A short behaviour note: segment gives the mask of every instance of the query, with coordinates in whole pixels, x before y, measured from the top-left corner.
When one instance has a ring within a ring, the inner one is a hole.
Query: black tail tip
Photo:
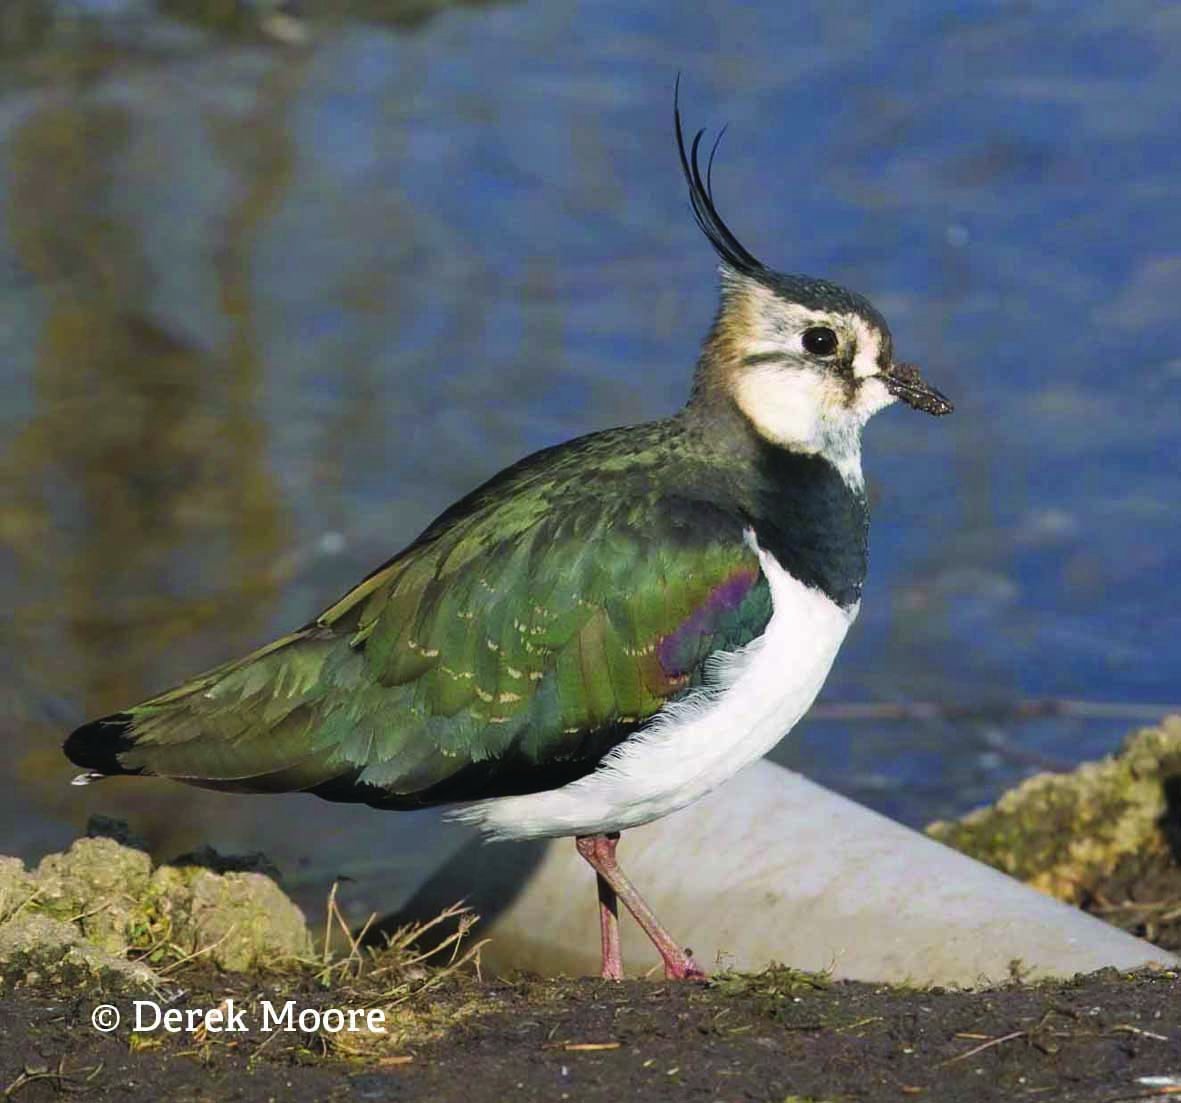
[[[135,741],[130,734],[131,718],[128,713],[117,713],[85,724],[73,731],[63,743],[63,752],[74,764],[90,771],[105,775],[132,774],[139,773],[138,769],[129,769],[121,765],[118,756],[131,748]]]

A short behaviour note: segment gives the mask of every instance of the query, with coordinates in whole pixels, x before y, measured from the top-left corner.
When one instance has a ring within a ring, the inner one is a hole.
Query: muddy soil
[[[175,1008],[212,1007],[233,996],[253,1029],[240,1035],[132,1033],[127,1024],[136,991],[11,977],[0,1002],[0,1093],[24,1103],[64,1098],[204,1100],[380,1100],[483,1101],[628,1100],[790,1101],[821,1100],[1064,1100],[1099,1103],[1168,1097],[1181,1083],[1181,981],[1176,974],[1121,975],[1111,970],[1074,981],[980,992],[902,990],[852,983],[831,984],[778,968],[754,977],[724,976],[706,984],[519,979],[487,982],[457,976],[408,1007],[384,1048],[357,1053],[321,1034],[255,1030],[260,998],[295,999],[301,1008],[340,1005],[341,998],[305,980],[190,973],[169,992]],[[107,1035],[91,1027],[92,1009],[105,1001],[124,1011],[124,1025]]]

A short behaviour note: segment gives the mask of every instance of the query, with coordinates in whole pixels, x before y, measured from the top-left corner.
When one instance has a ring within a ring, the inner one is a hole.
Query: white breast
[[[825,680],[858,607],[846,612],[819,590],[803,585],[755,545],[772,596],[772,616],[762,636],[737,652],[715,656],[707,684],[684,699],[665,707],[647,726],[612,751],[596,771],[566,786],[546,792],[474,802],[457,811],[456,817],[479,825],[490,837],[503,839],[591,834],[622,830],[655,820],[698,799],[766,753],[796,724],[813,702]]]

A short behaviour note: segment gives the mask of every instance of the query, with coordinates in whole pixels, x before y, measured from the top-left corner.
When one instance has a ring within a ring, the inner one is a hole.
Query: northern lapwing
[[[809,710],[859,609],[867,563],[868,509],[861,462],[861,430],[871,416],[897,399],[933,415],[953,408],[912,366],[895,361],[887,322],[864,297],[828,281],[772,271],[741,244],[714,206],[710,161],[702,170],[700,131],[686,149],[679,108],[674,109],[676,138],[693,214],[720,259],[720,306],[701,351],[687,404],[667,419],[599,432],[539,451],[501,472],[442,513],[419,537],[301,629],[131,708],[81,726],[64,742],[68,758],[87,771],[77,782],[123,774],[157,775],[208,788],[246,792],[301,792],[390,810],[454,803],[457,815],[496,840],[571,836],[598,877],[604,977],[622,977],[616,901],[621,899],[657,947],[669,978],[702,976],[698,963],[664,929],[616,863],[617,834],[687,806],[769,751]]]

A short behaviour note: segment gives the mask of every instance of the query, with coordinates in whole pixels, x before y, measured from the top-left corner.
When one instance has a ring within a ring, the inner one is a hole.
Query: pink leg
[[[601,975],[603,979],[622,980],[623,974],[618,915],[617,894],[608,881],[600,874],[596,874],[598,894],[601,935],[602,959]]]
[[[603,952],[603,976],[617,979],[623,975],[618,938],[618,928],[614,903],[617,895],[651,940],[663,960],[666,977],[673,979],[700,979],[706,975],[693,959],[690,953],[682,949],[658,921],[650,908],[618,865],[615,855],[619,834],[576,837],[578,853],[592,866],[598,876]],[[606,918],[609,906],[610,921]]]

